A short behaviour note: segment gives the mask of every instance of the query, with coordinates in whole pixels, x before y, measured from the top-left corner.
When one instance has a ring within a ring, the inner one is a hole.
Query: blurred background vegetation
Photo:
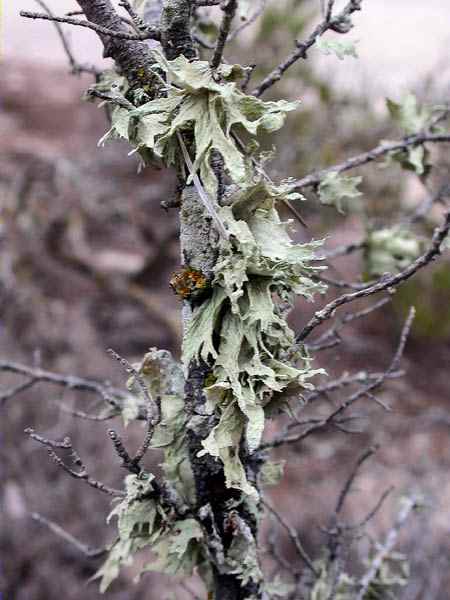
[[[177,214],[161,209],[160,202],[174,195],[175,182],[169,173],[147,170],[139,174],[125,144],[116,143],[99,150],[96,145],[108,124],[101,110],[79,100],[91,79],[70,77],[67,67],[54,64],[53,30],[46,23],[19,24],[11,17],[11,30],[20,37],[1,67],[0,118],[2,160],[0,168],[0,357],[56,371],[103,379],[123,386],[125,378],[104,350],[111,347],[133,362],[154,345],[177,353],[180,340],[179,302],[169,289],[168,280],[178,265]],[[390,385],[381,397],[394,408],[389,414],[372,408],[359,436],[340,436],[329,431],[298,448],[291,448],[286,476],[271,496],[302,535],[311,554],[323,538],[320,529],[351,464],[362,449],[376,440],[382,447],[368,470],[362,475],[347,510],[350,521],[365,513],[381,490],[393,483],[397,487],[393,499],[371,524],[374,535],[388,528],[397,493],[419,488],[425,495],[428,507],[403,537],[403,549],[411,555],[412,582],[398,596],[403,600],[446,600],[449,587],[450,419],[448,373],[450,358],[450,272],[448,258],[401,287],[390,306],[345,330],[342,352],[322,352],[320,362],[330,374],[386,366],[405,313],[412,303],[418,311],[405,362],[407,377]],[[299,62],[273,91],[273,97],[302,98],[303,104],[278,137],[262,141],[269,150],[274,142],[279,150],[270,166],[273,177],[301,177],[316,168],[331,165],[377,145],[379,139],[397,139],[400,135],[385,106],[386,94],[398,101],[410,88],[423,103],[445,103],[448,99],[448,64],[441,61],[447,50],[441,22],[450,12],[440,3],[383,2],[368,22],[363,10],[350,37],[359,41],[361,62],[347,56],[344,61],[312,51],[310,60]],[[110,500],[64,476],[22,431],[29,426],[55,439],[69,433],[95,477],[119,487],[123,475],[107,441],[107,423],[73,419],[70,411],[89,408],[75,392],[35,388],[2,407],[0,450],[2,454],[0,588],[7,600],[92,600],[100,597],[96,585],[86,583],[98,566],[30,519],[30,510],[43,513],[92,546],[100,546],[112,538],[104,520]],[[368,227],[391,227],[405,210],[409,213],[448,178],[448,151],[433,148],[434,168],[426,178],[402,170],[398,165],[366,167],[353,174],[362,175],[361,195],[346,214],[319,205],[317,195],[309,192],[301,210],[309,229],[299,228],[298,238],[329,236],[327,249],[362,239]],[[318,0],[268,0],[265,12],[237,36],[228,52],[228,60],[257,65],[251,78],[253,86],[293,48],[294,39],[306,36],[319,16]],[[184,598],[182,588],[169,588],[163,576],[150,575],[134,586],[131,567],[107,595],[114,600],[169,597],[169,589]],[[353,281],[367,268],[363,252],[334,260],[328,276]],[[426,44],[407,45],[408,26],[403,22],[395,33],[386,25],[408,10],[429,26],[416,35]],[[437,203],[426,220],[414,228],[418,236],[428,237],[443,208]],[[297,330],[312,308],[300,304],[291,321]],[[77,44],[94,62],[97,46]],[[34,36],[40,36],[43,52],[33,52]],[[140,433],[138,425],[125,433],[131,441]],[[201,35],[211,32],[206,10]],[[16,381],[3,375],[0,385],[7,387]],[[292,550],[287,541],[279,540],[287,557]],[[30,6],[15,2],[14,11]]]

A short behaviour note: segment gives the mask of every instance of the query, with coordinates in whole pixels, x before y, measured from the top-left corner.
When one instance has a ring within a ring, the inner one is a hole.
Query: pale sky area
[[[363,9],[355,18],[355,27],[349,35],[351,39],[359,41],[358,46],[359,61],[347,57],[345,63],[331,57],[319,58],[316,50],[311,56],[317,56],[321,73],[346,86],[361,85],[365,92],[381,96],[390,95],[394,97],[403,95],[407,90],[417,84],[433,70],[439,72],[444,79],[450,80],[450,0],[368,0],[364,0]],[[63,66],[66,60],[52,24],[22,19],[18,15],[20,10],[41,10],[33,0],[4,0],[2,53],[4,61],[13,56]],[[78,28],[68,28],[79,61],[101,62],[101,49],[95,33]],[[63,15],[65,11],[76,9],[76,3],[72,0],[46,0],[56,13]],[[345,1],[337,0],[337,9]],[[279,57],[274,57],[274,65]],[[268,0],[277,3],[281,0]]]

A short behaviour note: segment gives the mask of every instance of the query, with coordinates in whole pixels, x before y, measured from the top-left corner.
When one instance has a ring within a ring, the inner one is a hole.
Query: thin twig
[[[20,16],[25,18],[46,20],[51,22],[68,24],[90,29],[101,35],[121,39],[132,41],[143,41],[148,39],[161,40],[160,32],[155,28],[148,27],[144,33],[130,33],[123,31],[118,31],[112,30],[87,20],[83,20],[64,16],[60,17],[47,14],[27,11],[20,11]]]
[[[382,143],[369,151],[356,155],[337,165],[322,170],[316,171],[295,182],[294,186],[296,190],[300,190],[310,187],[317,187],[325,176],[333,172],[340,173],[356,168],[374,161],[387,154],[394,151],[403,150],[411,146],[418,146],[428,142],[431,143],[450,143],[450,134],[433,134],[422,132],[391,143]]]
[[[345,503],[347,497],[360,470],[364,463],[375,454],[378,449],[378,446],[373,446],[364,451],[360,457],[359,457],[354,466],[339,495],[334,512],[336,519],[341,512]]]
[[[47,5],[43,0],[35,0],[40,7],[45,11],[49,18],[53,21],[56,30],[59,37],[73,73],[78,74],[84,72],[90,73],[94,75],[98,75],[100,71],[93,66],[83,65],[78,63],[74,55],[64,31],[59,22],[55,20],[55,16]],[[68,14],[67,17],[72,16]]]
[[[321,254],[317,254],[314,258],[314,260],[319,261],[327,260],[331,258],[334,258],[342,256],[346,256],[354,252],[365,249],[367,243],[365,239],[360,241],[345,245],[342,245],[330,250],[326,250]]]
[[[89,474],[84,464],[79,455],[73,446],[69,437],[65,437],[62,442],[51,440],[35,433],[33,429],[28,428],[24,431],[34,440],[45,446],[51,459],[62,469],[73,478],[84,481],[89,486],[97,490],[112,496],[122,496],[125,494],[120,490],[114,489],[92,478]],[[70,456],[73,464],[80,470],[78,471],[70,467],[56,454],[55,449],[60,449],[67,450],[71,452]]]
[[[129,396],[129,394],[120,389],[112,387],[108,384],[86,379],[71,375],[63,375],[37,368],[31,367],[18,363],[0,360],[0,372],[10,372],[27,377],[27,388],[42,382],[64,387],[68,389],[92,393],[97,395],[105,402],[119,409],[122,407],[123,403]],[[17,393],[22,390],[17,385]],[[138,418],[143,419],[144,415],[140,414]]]
[[[85,556],[89,558],[97,558],[104,555],[108,552],[108,547],[100,548],[93,548],[81,542],[57,524],[38,513],[34,513],[30,514],[32,519],[45,526],[66,542],[75,547]]]
[[[395,546],[400,530],[408,519],[412,511],[418,507],[420,501],[415,497],[405,498],[405,499],[392,528],[387,535],[385,542],[381,545],[372,561],[368,570],[361,579],[359,585],[359,590],[355,600],[363,600],[370,586],[376,577],[383,563]]]
[[[144,379],[141,373],[136,370],[126,359],[120,356],[117,352],[110,348],[106,351],[123,366],[128,374],[132,375],[135,380],[137,385],[142,393],[146,402],[147,416],[150,420],[151,415],[157,416],[159,409],[157,403],[153,400],[151,392]]]
[[[316,27],[307,40],[300,42],[296,41],[296,50],[292,53],[269,74],[252,93],[258,97],[280,80],[286,71],[295,63],[300,59],[306,59],[309,50],[326,31],[331,30],[338,30],[342,23],[348,23],[350,15],[356,11],[361,10],[361,0],[350,0],[340,13],[332,18],[328,18],[328,13],[322,22]]]
[[[228,42],[234,39],[244,30],[257,21],[257,20],[263,13],[266,7],[267,0],[260,0],[260,5],[256,11],[239,26],[232,32],[228,35]]]
[[[314,390],[304,397],[306,404],[309,404],[318,397],[354,384],[361,383],[365,384],[369,382],[377,380],[383,374],[378,372],[370,373],[364,371],[351,375],[345,374],[340,377],[339,378],[325,384],[316,386]],[[394,379],[404,375],[404,371],[393,371],[388,376],[388,378]]]
[[[123,7],[129,15],[133,28],[138,32],[144,32],[148,31],[149,25],[140,17],[131,4],[128,0],[122,0],[119,2],[119,6]]]
[[[382,493],[379,499],[373,508],[360,522],[353,525],[347,525],[347,529],[362,529],[380,510],[382,506],[387,498],[392,492],[395,487],[391,486]]]
[[[227,40],[230,31],[231,25],[235,15],[237,7],[237,0],[225,0],[221,7],[224,14],[221,23],[213,55],[210,64],[212,69],[216,69],[220,65]]]
[[[260,449],[276,448],[286,444],[298,443],[304,440],[312,434],[322,430],[327,427],[335,424],[336,419],[340,418],[345,411],[363,397],[369,396],[383,384],[397,369],[407,341],[415,314],[415,310],[411,308],[402,330],[398,346],[396,351],[387,369],[376,378],[355,392],[342,402],[339,407],[332,411],[329,415],[318,422],[313,424],[304,431],[292,436],[286,436],[284,433],[265,443],[261,444]]]
[[[0,408],[10,399],[14,397],[24,391],[31,388],[36,382],[36,379],[30,378],[19,384],[8,389],[0,394]]]
[[[394,287],[406,281],[419,270],[429,264],[434,258],[440,254],[442,245],[448,234],[450,229],[450,211],[447,213],[442,225],[435,229],[430,247],[427,251],[398,274],[385,276],[372,285],[360,290],[340,296],[328,304],[314,315],[307,324],[297,336],[296,341],[301,342],[318,326],[333,316],[337,308],[361,298],[369,296]]]
[[[412,215],[408,215],[401,223],[401,225],[410,226],[422,220],[426,217],[433,206],[447,198],[450,197],[450,185],[447,181],[445,184],[441,185],[435,193],[428,195],[418,206]]]
[[[311,559],[306,552],[295,529],[282,517],[266,499],[262,499],[262,503],[275,518],[279,523],[285,530],[289,536],[299,556],[304,563],[312,572],[317,578],[319,575],[314,566]]]
[[[134,464],[132,459],[125,447],[121,438],[117,432],[113,429],[109,429],[108,434],[113,444],[115,450],[117,454],[122,461],[122,467],[125,468],[134,474],[138,474],[142,471],[139,465]]]
[[[315,352],[332,347],[340,343],[341,339],[339,335],[340,330],[350,323],[363,318],[391,302],[391,297],[382,298],[382,299],[367,307],[357,312],[345,314],[342,318],[338,319],[332,327],[312,343],[306,345],[309,351],[313,351]]]
[[[71,450],[72,448],[71,442],[69,437],[64,438],[61,442],[55,440],[51,440],[40,435],[35,433],[34,429],[30,428],[25,428],[24,433],[28,434],[32,439],[47,447],[65,449]]]

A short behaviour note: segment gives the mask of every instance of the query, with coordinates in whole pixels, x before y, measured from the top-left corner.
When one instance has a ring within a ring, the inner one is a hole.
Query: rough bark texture
[[[143,71],[149,73],[151,65],[154,63],[149,46],[144,42],[120,39],[98,34],[104,46],[104,56],[112,58],[120,68],[131,84],[143,77],[138,75]],[[109,0],[76,0],[89,21],[116,31],[128,31]]]
[[[190,32],[190,21],[191,19],[193,0],[165,0],[161,21],[161,39],[163,48],[166,55],[169,59],[173,59],[182,54],[190,59],[196,57],[196,52]]]

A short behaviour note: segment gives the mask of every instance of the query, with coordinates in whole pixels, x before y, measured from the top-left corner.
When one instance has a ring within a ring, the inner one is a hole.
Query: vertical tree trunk
[[[240,499],[240,492],[226,487],[222,464],[207,454],[198,458],[198,453],[202,448],[201,441],[206,438],[215,424],[213,416],[202,431],[189,429],[191,463],[195,479],[198,508],[201,514],[203,506],[209,508],[212,522],[204,523],[210,530],[211,537],[214,531],[218,532],[225,555],[232,540],[232,532],[228,532],[225,525],[229,519],[231,501]],[[207,277],[211,276],[217,257],[218,234],[200,200],[194,188],[186,187],[182,195],[182,202],[180,214],[180,236],[182,260],[184,264],[199,270]],[[250,597],[255,598],[261,596],[259,586],[252,583],[243,586],[237,576],[222,572],[219,564],[213,564],[215,587],[215,600],[243,600]],[[191,417],[204,414],[205,397],[203,391],[206,378],[211,371],[213,365],[193,363],[189,367],[185,391],[186,409]],[[256,539],[257,533],[257,523],[253,516],[246,510],[245,503],[241,503],[233,510],[238,512],[239,516],[250,528]],[[193,307],[186,302],[183,317],[183,327],[187,328]],[[256,475],[252,474],[249,479],[256,480]]]

